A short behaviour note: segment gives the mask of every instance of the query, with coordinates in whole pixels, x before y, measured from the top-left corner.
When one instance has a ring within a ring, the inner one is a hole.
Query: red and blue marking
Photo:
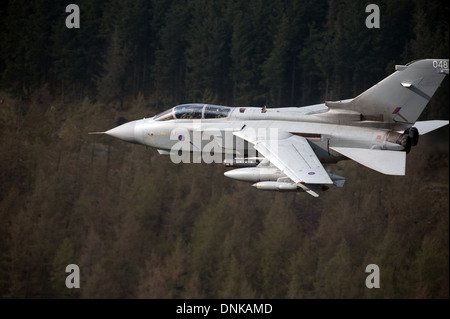
[[[396,114],[400,112],[398,111],[400,111],[402,107],[397,107],[392,113],[392,114]]]

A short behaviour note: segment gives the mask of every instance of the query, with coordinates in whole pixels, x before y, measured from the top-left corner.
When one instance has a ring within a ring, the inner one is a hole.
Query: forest
[[[9,0],[0,3],[0,298],[5,299],[193,299],[197,298],[338,299],[449,299],[449,127],[421,136],[418,144],[407,156],[406,176],[386,176],[348,160],[329,167],[347,180],[343,188],[333,187],[316,199],[304,193],[263,192],[223,176],[226,169],[222,164],[175,164],[154,150],[103,136],[91,136],[87,132],[107,130],[121,123],[151,116],[180,103],[211,103],[234,106],[302,106],[354,97],[395,71],[393,66],[424,58],[449,58],[449,1],[428,0],[366,1],[334,0],[247,0],[107,0],[103,1]],[[449,83],[448,75],[419,119],[449,119]],[[80,268],[80,289],[67,289],[65,268],[72,263]],[[365,268],[374,263],[380,268],[380,288],[367,289]],[[377,4],[380,10],[380,28],[366,28],[366,5]],[[66,28],[67,4],[76,3],[80,10],[80,28]]]

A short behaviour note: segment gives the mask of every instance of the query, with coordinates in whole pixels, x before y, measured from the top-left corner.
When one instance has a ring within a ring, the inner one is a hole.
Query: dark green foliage
[[[185,95],[185,85],[184,81],[186,74],[186,55],[185,53],[188,41],[188,26],[192,17],[190,11],[190,7],[187,1],[181,1],[177,2],[173,2],[171,7],[167,11],[165,18],[165,25],[159,31],[159,38],[160,46],[155,53],[155,66],[152,71],[155,80],[157,84],[156,90],[158,95],[165,97],[170,97],[166,104],[171,104],[178,103],[184,99]]]
[[[209,102],[234,105],[300,106],[355,96],[392,72],[395,65],[421,58],[448,58],[448,4],[441,1],[380,1],[381,29],[365,28],[365,7],[370,1],[229,1],[141,0],[78,1],[81,13],[81,29],[65,28],[65,6],[56,1],[5,1],[0,8],[0,298],[448,298],[448,201],[449,189],[448,128],[425,135],[408,156],[406,177],[385,176],[349,161],[340,163],[332,169],[348,179],[344,188],[333,188],[316,199],[306,194],[259,192],[247,184],[225,178],[222,165],[191,164],[177,165],[157,152],[102,136],[88,136],[87,132],[113,128],[121,118],[132,119],[147,117],[181,102]],[[422,114],[422,119],[448,119],[448,78]],[[65,288],[65,265],[77,263],[81,272],[81,290]],[[381,268],[381,289],[365,288],[365,266],[374,263]]]
[[[140,92],[160,103],[173,104],[184,102],[212,102],[224,104],[281,106],[319,103],[326,99],[348,98],[358,94],[392,72],[394,65],[425,57],[444,57],[448,55],[448,6],[438,1],[380,1],[381,29],[366,29],[366,1],[299,1],[281,2],[261,0],[232,2],[228,1],[142,1],[113,0],[101,2],[79,1],[81,29],[66,29],[65,24],[65,7],[57,2],[48,0],[35,2],[9,1],[2,5],[0,64],[1,84],[15,95],[29,97],[32,90],[48,84],[51,91],[61,96],[62,104],[68,94],[81,100],[86,95],[118,107],[124,107],[124,99],[136,97]]]
[[[190,24],[190,33],[188,36],[188,46],[186,50],[186,88],[188,92],[187,97],[190,101],[196,102],[217,103],[227,104],[227,97],[230,91],[229,75],[230,61],[230,52],[231,26],[232,21],[227,6],[231,2],[226,1],[198,1],[197,5],[193,6],[193,11],[192,20]]]

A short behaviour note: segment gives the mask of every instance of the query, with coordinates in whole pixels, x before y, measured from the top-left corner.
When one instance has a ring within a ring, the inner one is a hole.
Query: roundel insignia
[[[308,175],[315,175],[315,172],[309,172]]]
[[[179,141],[184,141],[185,137],[183,135],[179,135],[178,138]]]

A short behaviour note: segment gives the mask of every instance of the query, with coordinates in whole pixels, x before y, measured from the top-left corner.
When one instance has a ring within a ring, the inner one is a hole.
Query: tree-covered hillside
[[[200,102],[239,106],[300,106],[356,96],[394,71],[394,64],[404,64],[419,58],[449,58],[449,5],[443,1],[385,1],[311,0],[273,1],[140,0],[76,1],[80,9],[80,29],[66,27],[66,3],[54,0],[27,1],[19,0],[0,3],[0,231],[0,298],[449,298],[449,145],[448,127],[420,137],[419,144],[408,154],[406,177],[385,176],[348,160],[330,168],[347,179],[344,188],[333,188],[316,198],[303,193],[259,192],[246,183],[234,181],[222,176],[225,169],[221,164],[175,164],[155,151],[104,136],[87,135],[91,131],[105,131],[124,121],[148,117],[179,103]],[[449,82],[446,78],[420,119],[449,119]],[[81,272],[81,289],[68,289],[65,285],[67,264],[78,264]],[[366,289],[366,265],[378,264],[381,275],[381,289]],[[372,2],[380,7],[380,29],[367,29],[365,7]]]

